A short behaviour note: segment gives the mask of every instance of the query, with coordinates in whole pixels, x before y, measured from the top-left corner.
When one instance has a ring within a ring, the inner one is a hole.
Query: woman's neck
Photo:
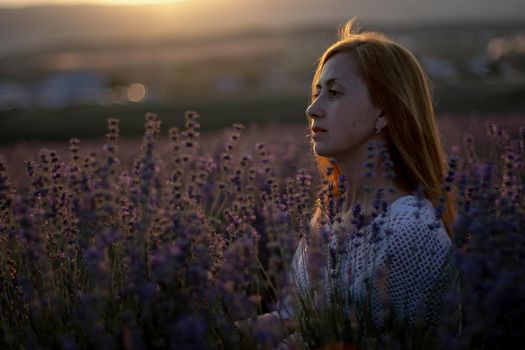
[[[406,186],[399,185],[403,183],[397,173],[395,178],[382,169],[377,149],[372,153],[367,150],[368,145],[367,144],[351,153],[347,153],[342,157],[334,158],[341,174],[345,177],[346,187],[345,201],[341,209],[342,216],[348,216],[355,205],[359,204],[364,215],[366,216],[372,212],[372,203],[379,189],[383,189],[383,201],[389,204],[400,197],[412,193]],[[367,155],[373,153],[373,158],[369,159]],[[369,168],[365,165],[369,162]]]

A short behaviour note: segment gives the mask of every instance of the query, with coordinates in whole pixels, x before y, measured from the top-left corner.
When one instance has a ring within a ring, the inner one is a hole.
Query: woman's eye
[[[339,93],[340,92],[332,89],[331,89],[327,91],[327,93],[330,97],[334,97],[338,95]],[[320,95],[322,93],[318,92],[317,92],[312,94],[312,97],[314,100],[317,99]]]

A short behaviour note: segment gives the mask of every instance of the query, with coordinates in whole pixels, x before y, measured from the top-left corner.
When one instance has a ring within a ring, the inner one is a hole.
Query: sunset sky
[[[142,5],[160,3],[174,3],[180,1],[186,1],[184,0],[0,0],[0,7],[23,7],[39,5],[69,5],[85,4],[102,5]]]

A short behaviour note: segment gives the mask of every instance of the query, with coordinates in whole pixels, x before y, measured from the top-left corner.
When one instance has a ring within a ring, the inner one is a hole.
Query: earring
[[[378,135],[379,135],[382,129],[383,128],[381,128],[377,126],[376,127],[375,134]],[[380,111],[382,112],[380,113],[379,117],[383,117],[384,115],[384,111]]]

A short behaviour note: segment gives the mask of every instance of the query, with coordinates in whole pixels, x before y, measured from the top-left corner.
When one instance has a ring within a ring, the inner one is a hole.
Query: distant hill
[[[267,29],[333,22],[337,24],[353,16],[358,16],[361,22],[371,21],[375,23],[416,23],[454,21],[521,21],[525,23],[525,1],[521,0],[381,0],[248,0],[188,0],[173,4],[134,6],[45,6],[11,9],[6,8],[0,9],[0,56],[4,56],[22,51],[29,51],[53,45],[62,45],[69,43],[109,42],[117,40],[129,40],[145,41],[153,39],[187,37],[193,35],[214,35],[246,29]]]

